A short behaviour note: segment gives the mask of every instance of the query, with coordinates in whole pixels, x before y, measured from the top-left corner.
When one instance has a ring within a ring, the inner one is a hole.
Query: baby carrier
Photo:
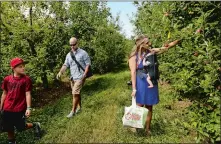
[[[151,79],[151,83],[152,81],[153,85],[157,85],[158,82],[157,82],[159,79],[159,64],[158,62],[156,53],[148,55],[146,55],[144,59],[145,63],[147,63],[149,64],[145,66],[145,64],[143,70],[140,70],[146,74],[148,73]],[[129,81],[127,83],[128,86],[132,85],[132,83],[133,82]]]
[[[155,54],[147,55],[144,60],[144,61],[150,63],[146,66],[144,66],[144,68],[145,72],[149,74],[150,77],[153,84],[153,85],[157,85],[157,81],[159,80],[159,64],[157,59],[157,55],[154,53]]]

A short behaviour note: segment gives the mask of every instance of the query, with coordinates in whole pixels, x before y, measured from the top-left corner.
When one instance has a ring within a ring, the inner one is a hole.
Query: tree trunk
[[[33,38],[33,31],[32,27],[33,23],[32,14],[32,3],[29,11],[30,19],[31,34],[30,37],[32,39],[27,38],[27,42],[28,41],[31,52],[32,55],[35,56],[37,55],[35,48],[35,44]]]
[[[41,77],[41,81],[42,79],[44,89],[48,89],[49,86],[47,76],[46,69],[44,65],[42,69],[43,73]]]

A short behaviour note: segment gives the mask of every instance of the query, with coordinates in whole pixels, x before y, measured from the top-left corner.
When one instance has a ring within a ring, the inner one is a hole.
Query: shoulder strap
[[[84,72],[85,70],[76,59],[75,55],[74,55],[73,51],[70,51],[70,54],[72,58],[75,62],[77,64],[78,68],[81,68]]]

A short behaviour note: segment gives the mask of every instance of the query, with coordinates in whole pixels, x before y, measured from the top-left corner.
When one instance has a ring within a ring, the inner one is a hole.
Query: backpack
[[[145,71],[148,73],[149,73],[149,75],[153,84],[153,85],[157,85],[157,81],[159,80],[159,64],[157,59],[157,55],[155,54],[151,54],[153,55],[148,55],[145,59],[145,61],[149,61],[151,63],[147,66],[144,66]]]

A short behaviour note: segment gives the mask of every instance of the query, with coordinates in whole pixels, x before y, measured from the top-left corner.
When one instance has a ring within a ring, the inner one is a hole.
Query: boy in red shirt
[[[2,84],[3,93],[1,98],[0,111],[2,111],[3,127],[3,131],[8,132],[8,138],[9,144],[13,144],[17,142],[15,142],[15,138],[14,127],[19,131],[22,131],[27,129],[34,128],[36,136],[40,138],[40,131],[41,131],[39,122],[31,123],[26,123],[25,118],[30,116],[31,112],[31,94],[32,84],[31,79],[27,76],[25,74],[25,62],[20,58],[13,58],[10,63],[11,67],[13,71],[13,74],[5,77]]]

